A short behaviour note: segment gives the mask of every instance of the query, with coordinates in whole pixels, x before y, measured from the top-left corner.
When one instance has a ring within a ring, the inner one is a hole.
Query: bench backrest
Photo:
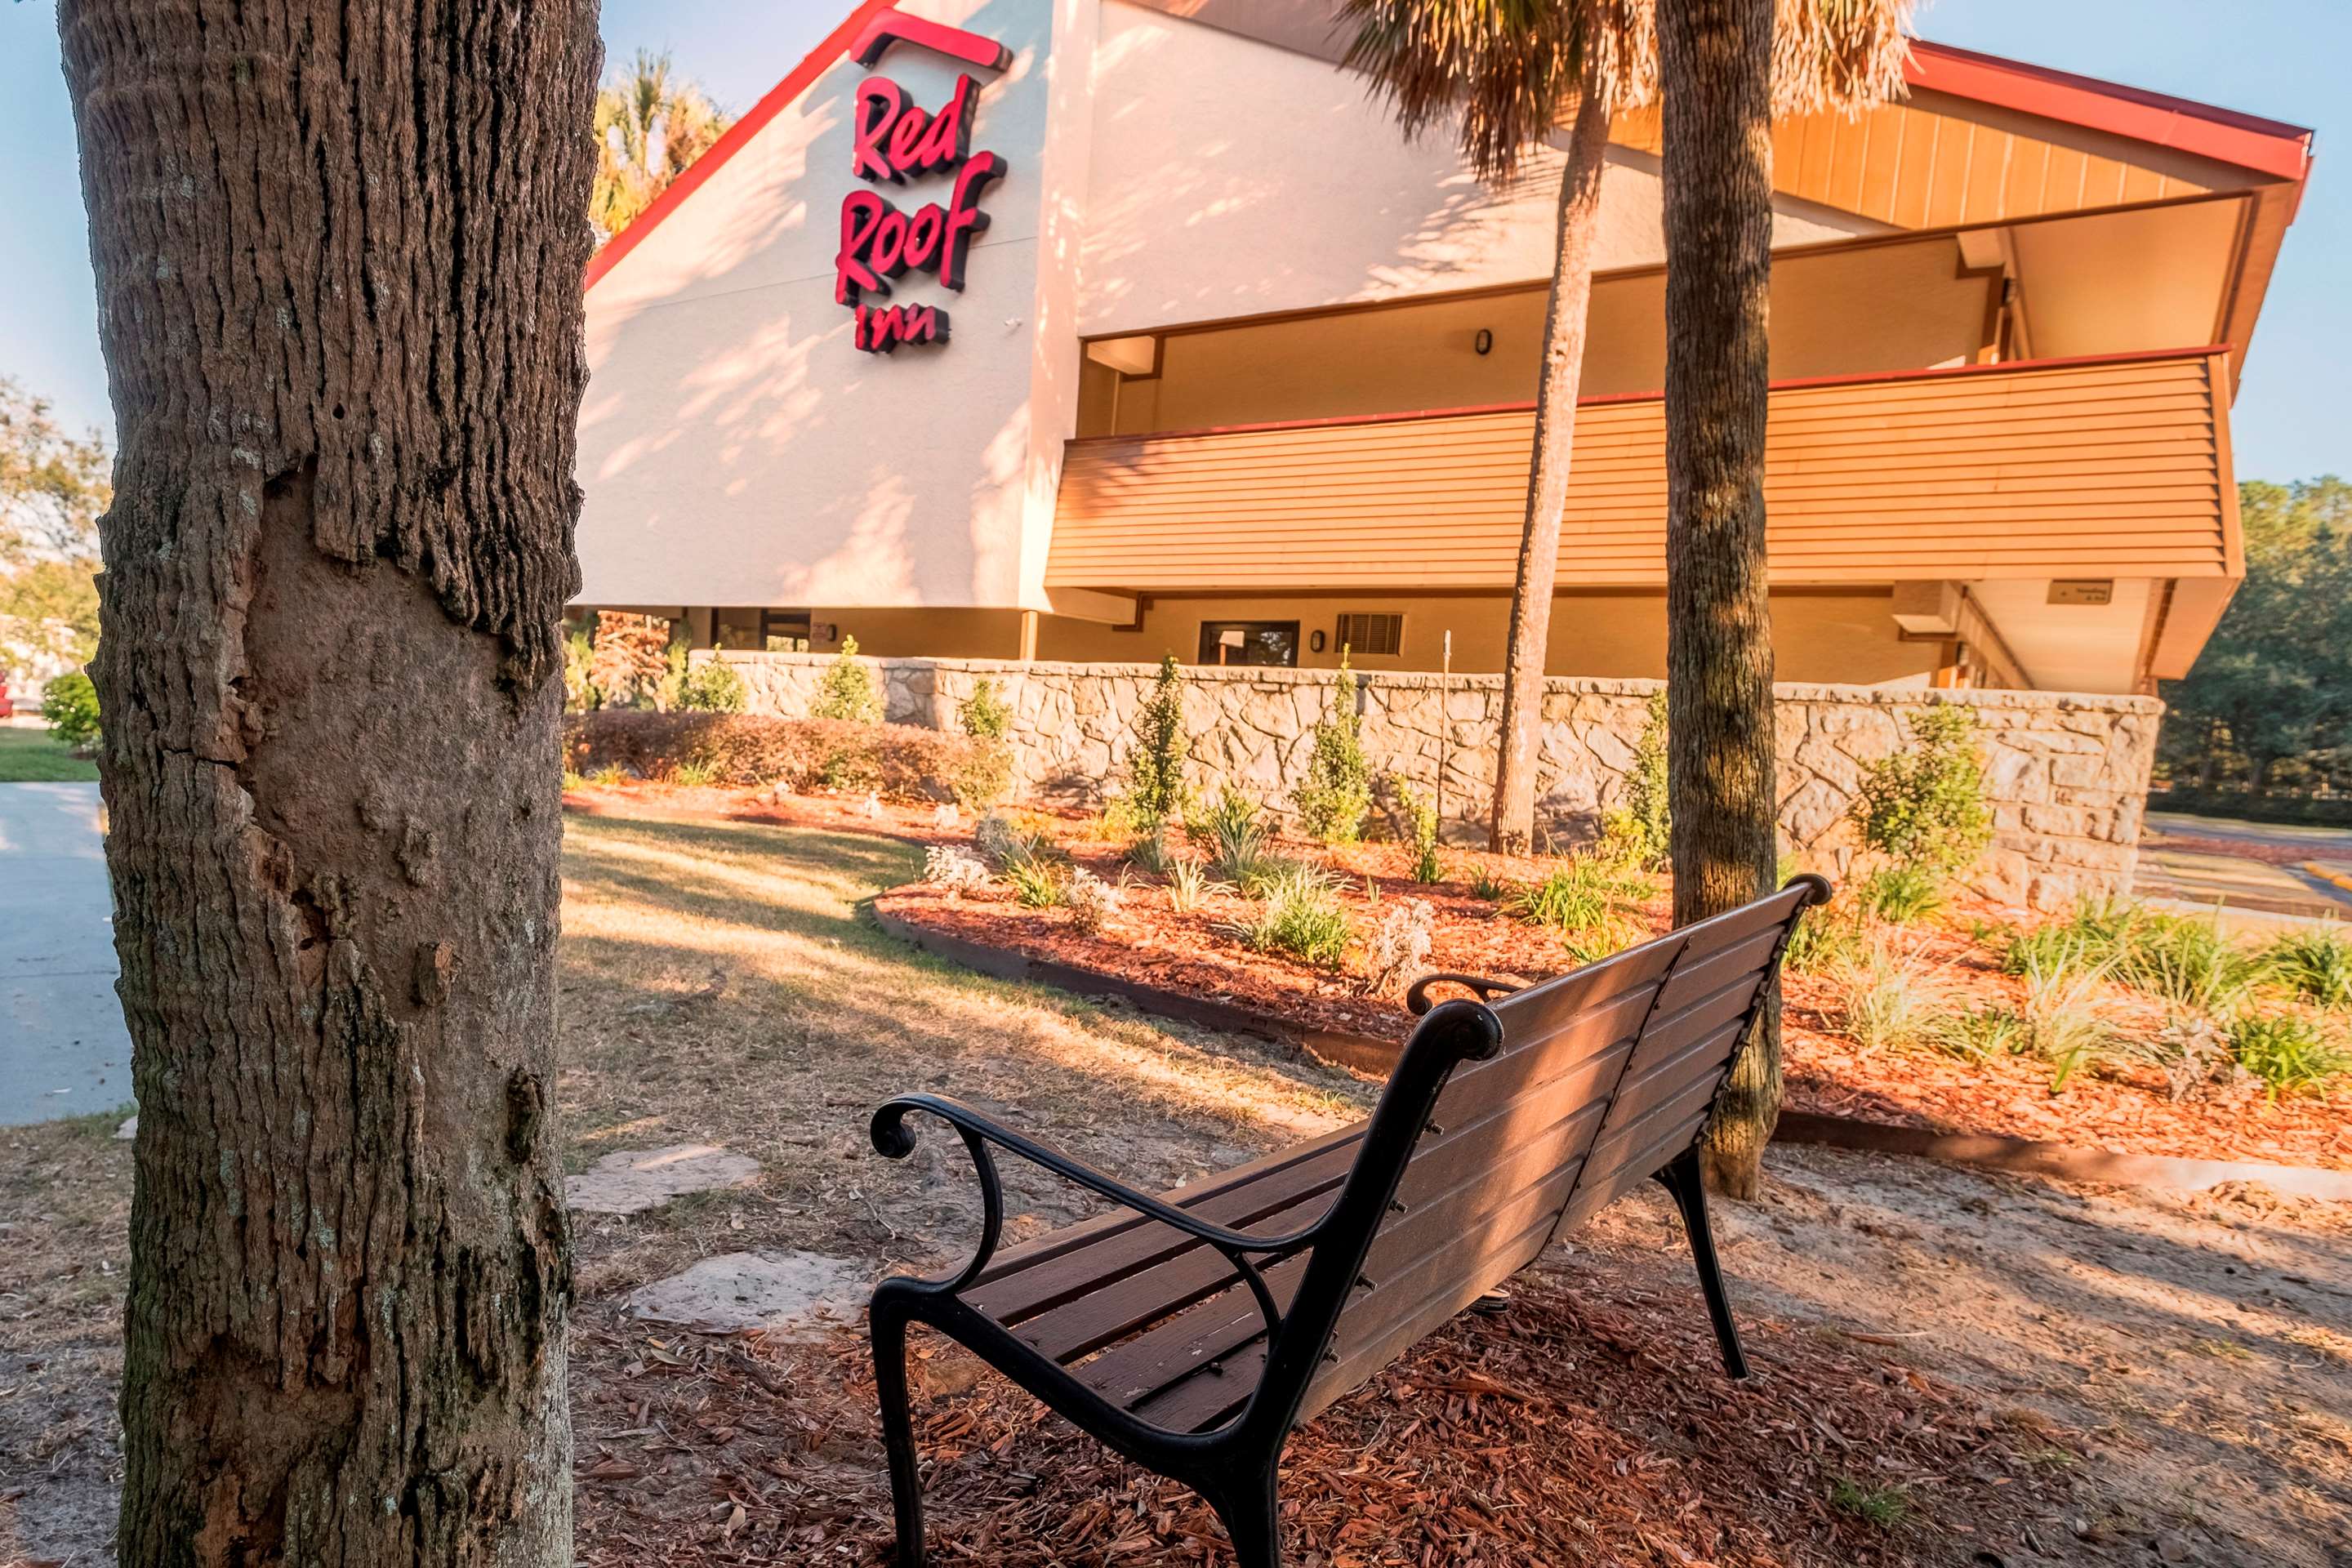
[[[1550,1241],[1691,1149],[1765,996],[1787,935],[1802,909],[1827,892],[1819,879],[1802,878],[1774,894],[1492,1003],[1503,1037],[1494,1055],[1454,1067],[1431,1105],[1395,1105],[1396,1089],[1412,1080],[1412,1053],[1459,1047],[1416,1030],[1375,1120],[1420,1112],[1425,1119],[1401,1174],[1366,1165],[1383,1141],[1372,1135],[1349,1184],[1396,1183],[1297,1416],[1303,1420],[1370,1377],[1405,1349],[1532,1261]]]

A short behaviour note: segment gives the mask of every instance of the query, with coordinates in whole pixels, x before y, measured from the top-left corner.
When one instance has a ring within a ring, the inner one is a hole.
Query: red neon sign
[[[852,123],[852,174],[875,184],[904,184],[911,178],[954,171],[947,203],[929,203],[908,214],[876,189],[856,188],[845,196],[840,212],[840,246],[835,258],[835,301],[855,310],[854,346],[870,353],[890,353],[901,344],[945,342],[950,334],[948,313],[936,306],[872,305],[867,297],[888,298],[894,281],[911,270],[930,271],[943,288],[961,291],[971,242],[990,222],[978,205],[985,190],[1009,172],[1004,159],[993,153],[970,151],[979,87],[970,75],[961,75],[948,101],[935,112],[914,105],[900,84],[877,75],[858,84]],[[869,66],[895,41],[919,44],[974,64],[1002,68],[1009,53],[993,40],[891,12],[879,14],[852,52]]]

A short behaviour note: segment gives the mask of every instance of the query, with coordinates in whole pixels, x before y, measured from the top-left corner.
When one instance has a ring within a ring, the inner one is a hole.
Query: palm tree
[[[649,206],[677,176],[719,139],[731,122],[692,80],[676,72],[670,55],[639,49],[627,68],[618,70],[597,93],[593,121],[598,160],[589,214],[601,246]]]
[[[1497,772],[1489,825],[1492,848],[1523,853],[1532,843],[1536,763],[1549,633],[1591,294],[1594,230],[1611,114],[1646,100],[1655,78],[1647,6],[1643,0],[1347,0],[1341,15],[1356,27],[1342,63],[1368,76],[1410,137],[1458,112],[1462,154],[1482,180],[1507,180],[1564,118],[1570,125],[1559,201],[1554,270],[1548,302],[1530,472],[1513,593]]]
[[[1666,283],[1668,742],[1675,919],[1680,925],[1733,908],[1767,889],[1776,878],[1775,721],[1763,488],[1769,379],[1768,318],[1772,178],[1770,122],[1774,112],[1859,108],[1899,89],[1911,0],[1656,0],[1662,98]],[[1738,1062],[1706,1136],[1706,1167],[1712,1184],[1731,1196],[1753,1197],[1782,1094],[1777,990]]]

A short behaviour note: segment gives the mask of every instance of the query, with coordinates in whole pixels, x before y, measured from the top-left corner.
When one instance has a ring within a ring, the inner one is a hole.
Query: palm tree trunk
[[[1664,124],[1663,173],[1668,265],[1666,379],[1669,769],[1675,921],[1684,924],[1735,907],[1770,887],[1776,869],[1773,682],[1763,490],[1769,374],[1768,317],[1771,214],[1769,73],[1774,0],[1660,0],[1658,14]],[[1706,1173],[1722,1192],[1752,1197],[1781,1094],[1776,994],[1739,1059],[1707,1135]]]
[[[559,1568],[572,1560],[565,1335],[571,1259],[553,1117],[562,605],[576,585],[574,479],[597,15],[588,0],[478,7],[392,0],[69,0],[58,7],[121,454],[102,539],[102,771],[123,1002],[138,1106],[123,1379],[120,1559],[126,1566],[303,1563],[326,1568]]]
[[[1594,236],[1610,120],[1606,100],[1588,79],[1571,131],[1559,200],[1555,270],[1549,296],[1528,489],[1511,609],[1496,788],[1490,821],[1490,846],[1498,852],[1526,853],[1531,846],[1549,635],[1591,300]]]

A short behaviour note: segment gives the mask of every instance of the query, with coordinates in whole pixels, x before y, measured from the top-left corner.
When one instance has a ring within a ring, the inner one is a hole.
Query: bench
[[[1549,1243],[1645,1180],[1658,1178],[1681,1211],[1727,1373],[1747,1374],[1711,1240],[1696,1149],[1714,1100],[1769,990],[1786,941],[1802,910],[1830,896],[1826,880],[1803,875],[1776,893],[1537,985],[1517,988],[1468,975],[1427,975],[1408,998],[1419,1020],[1370,1119],[1157,1196],[1134,1189],[950,1099],[919,1093],[888,1100],[872,1117],[874,1146],[891,1159],[912,1152],[908,1116],[923,1112],[954,1127],[973,1160],[983,1204],[979,1247],[961,1268],[944,1278],[891,1277],[873,1294],[870,1329],[902,1568],[923,1562],[921,1506],[906,1370],[907,1328],[918,1321],[947,1334],[1114,1450],[1198,1490],[1227,1526],[1243,1568],[1277,1564],[1276,1468],[1286,1435],[1536,1258]],[[1004,1210],[994,1151],[1011,1152],[1120,1206],[998,1254]],[[1478,994],[1432,1004],[1431,987],[1447,983]]]

